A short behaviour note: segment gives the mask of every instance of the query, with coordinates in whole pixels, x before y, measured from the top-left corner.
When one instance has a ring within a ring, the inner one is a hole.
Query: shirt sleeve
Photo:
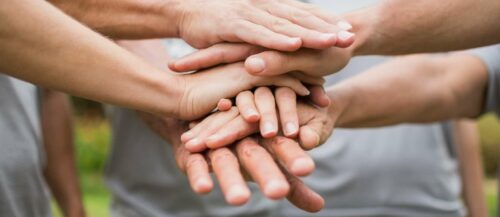
[[[479,58],[483,61],[486,66],[488,70],[488,82],[486,92],[484,108],[483,113],[492,112],[496,112],[497,115],[500,115],[500,44],[492,46],[484,47],[470,50],[471,54]]]

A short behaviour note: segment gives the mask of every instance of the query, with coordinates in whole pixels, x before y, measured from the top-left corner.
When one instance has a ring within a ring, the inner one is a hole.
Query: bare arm
[[[44,174],[51,191],[55,198],[64,215],[68,217],[81,217],[85,216],[81,195],[79,182],[75,163],[71,107],[68,99],[65,94],[52,91],[47,90],[43,91],[41,116],[42,122],[43,142],[47,158],[47,163]]]
[[[438,1],[430,0],[411,1],[401,0],[384,0],[376,6],[351,13],[346,15],[346,19],[353,24],[357,37],[355,44],[356,48],[355,54],[359,55],[376,54],[383,54],[387,55],[457,50],[494,44],[500,42],[500,26],[498,22],[500,18],[500,1],[496,0],[442,0]]]
[[[476,123],[474,121],[462,120],[458,120],[453,123],[454,140],[457,147],[458,157],[460,170],[460,174],[463,186],[463,191],[464,201],[471,217],[482,216],[489,216],[485,198],[485,193],[483,187],[484,178],[482,161],[480,151],[480,141],[479,134]]]
[[[331,87],[328,91],[332,104],[329,113],[338,118],[337,127],[369,127],[394,124],[404,122],[431,122],[439,120],[462,117],[475,117],[479,115],[483,107],[484,95],[488,77],[487,70],[483,63],[477,58],[467,54],[454,54],[447,56],[441,56],[421,55],[401,57],[375,67],[366,72]]]

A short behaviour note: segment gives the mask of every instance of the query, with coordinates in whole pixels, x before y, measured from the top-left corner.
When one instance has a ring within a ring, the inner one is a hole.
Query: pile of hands
[[[141,117],[161,135],[173,145],[178,166],[187,176],[192,189],[199,194],[209,193],[215,185],[209,173],[214,173],[228,203],[232,205],[244,205],[252,195],[246,181],[255,182],[266,197],[275,200],[286,198],[298,208],[311,212],[320,211],[324,204],[323,198],[304,184],[299,178],[311,174],[315,168],[314,162],[306,151],[320,145],[331,135],[336,117],[331,115],[328,110],[335,109],[323,88],[324,76],[338,71],[346,65],[352,55],[350,47],[354,41],[353,27],[349,23],[307,4],[291,0],[269,1],[248,0],[244,1],[228,1],[222,6],[235,8],[218,9],[223,15],[220,21],[219,35],[207,35],[190,33],[184,28],[180,34],[185,41],[199,50],[183,58],[171,61],[168,65],[173,72],[186,72],[177,77],[177,84],[183,87],[176,114],[182,121],[169,118],[158,118],[142,112]],[[204,28],[199,16],[187,17],[182,21],[193,31]],[[199,10],[211,11],[199,6]],[[205,7],[211,7],[210,0]]]

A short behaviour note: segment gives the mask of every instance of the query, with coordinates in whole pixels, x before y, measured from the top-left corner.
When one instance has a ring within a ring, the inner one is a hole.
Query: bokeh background
[[[79,172],[86,211],[88,217],[105,217],[109,216],[108,208],[110,201],[110,195],[103,181],[102,175],[108,152],[110,145],[110,129],[101,104],[94,102],[77,98],[72,98],[75,116],[75,130],[77,165]],[[484,187],[491,217],[497,216],[496,203],[497,205],[497,187],[496,172],[500,163],[500,123],[494,115],[486,115],[478,120],[481,137],[481,144],[484,169],[486,176]],[[61,216],[55,204],[54,209],[56,216]]]

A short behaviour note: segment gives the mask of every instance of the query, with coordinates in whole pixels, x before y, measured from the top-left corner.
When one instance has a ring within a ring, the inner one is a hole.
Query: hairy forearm
[[[157,113],[168,114],[178,95],[175,91],[176,85],[180,85],[175,77],[162,72],[139,59],[108,40],[69,17],[45,1],[29,0],[19,0],[4,4],[0,9],[0,59],[0,70],[5,73],[42,86],[95,100],[148,111]]]
[[[107,36],[117,39],[132,39],[170,37],[175,37],[179,36],[177,25],[181,14],[177,11],[179,0],[73,0],[69,1],[65,0],[48,0],[53,4],[58,7],[71,16],[95,30]]]
[[[481,60],[466,54],[455,54],[448,56],[438,56],[424,55],[401,57],[373,68],[359,75],[333,86],[327,90],[334,106],[330,109],[330,114],[337,114],[337,127],[372,127],[407,122],[422,123],[460,117],[475,117],[479,115],[482,109],[484,94],[488,77],[486,69]]]
[[[42,107],[41,116],[42,122],[43,141],[47,158],[47,162],[44,174],[48,184],[59,206],[62,210],[65,216],[77,217],[78,216],[84,216],[84,212],[80,189],[75,162],[71,112],[71,107],[68,99],[65,94],[53,91],[45,90],[42,97]]]
[[[384,0],[375,6],[346,14],[345,18],[353,24],[357,36],[355,44],[355,55],[362,55],[376,54],[387,55],[458,50],[498,43],[500,42],[500,26],[498,22],[500,18],[500,1],[496,0],[442,0],[438,1],[430,0],[413,1],[401,0]]]

